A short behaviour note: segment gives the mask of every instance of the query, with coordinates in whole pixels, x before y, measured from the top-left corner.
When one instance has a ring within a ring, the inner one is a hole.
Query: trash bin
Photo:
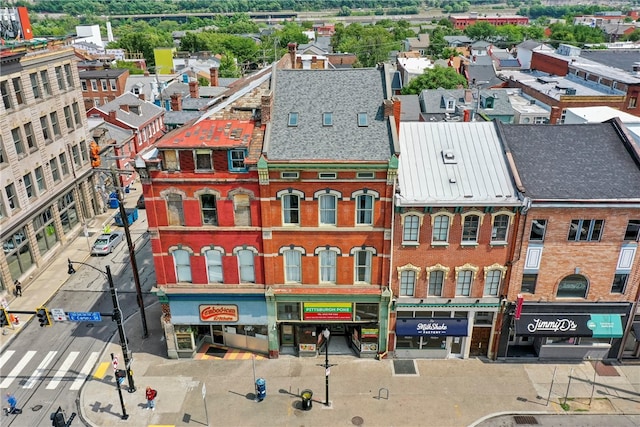
[[[302,410],[310,410],[312,407],[312,400],[313,392],[308,389],[304,389],[301,394],[302,402]]]
[[[255,383],[256,391],[256,397],[257,401],[263,401],[266,396],[266,381],[262,378],[258,378]]]
[[[108,203],[110,208],[114,209],[119,207],[119,203],[117,195],[115,192],[114,192],[109,195]]]

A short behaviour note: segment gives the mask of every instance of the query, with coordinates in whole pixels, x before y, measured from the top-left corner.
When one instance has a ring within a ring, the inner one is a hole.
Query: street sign
[[[52,317],[54,321],[65,321],[66,319],[66,315],[63,309],[51,309],[51,317]]]
[[[116,371],[118,367],[118,357],[116,356],[114,356],[112,360],[112,363],[114,371]]]
[[[102,321],[101,316],[99,312],[70,312],[67,313],[69,321]]]

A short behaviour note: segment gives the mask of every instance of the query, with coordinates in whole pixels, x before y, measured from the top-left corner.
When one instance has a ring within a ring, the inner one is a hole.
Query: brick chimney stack
[[[117,112],[115,110],[111,110],[110,112],[109,110],[109,120],[112,122],[114,122],[116,119]]]
[[[288,48],[289,54],[291,59],[292,69],[296,69],[296,61],[297,49],[296,51],[297,46],[295,42],[291,42],[293,43],[288,43]]]
[[[212,67],[209,69],[210,73],[210,86],[215,87],[219,86],[219,69],[216,67]]]
[[[141,93],[138,96],[139,99],[143,101],[145,100],[145,94]]]
[[[383,103],[383,116],[385,117],[389,117],[394,115],[394,105],[393,101],[389,100],[384,100]]]
[[[199,98],[199,89],[198,82],[196,81],[190,81],[189,84],[189,90],[190,96],[192,99],[196,99]]]
[[[270,122],[272,106],[273,106],[273,98],[271,92],[270,94],[261,96],[261,120],[263,124]]]
[[[182,109],[182,94],[180,93],[173,93],[175,94],[171,94],[170,99],[171,97],[171,110],[174,111],[181,111]]]

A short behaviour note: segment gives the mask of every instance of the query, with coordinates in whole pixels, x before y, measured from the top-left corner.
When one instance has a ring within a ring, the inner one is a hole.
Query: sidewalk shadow
[[[570,376],[569,378],[598,386],[609,389],[635,396],[640,396],[640,393],[633,391],[628,390],[618,387],[598,382],[594,382],[590,380],[577,377],[573,376]],[[633,399],[628,399],[627,397],[627,400],[632,400],[633,402]],[[605,393],[600,393],[603,394]]]

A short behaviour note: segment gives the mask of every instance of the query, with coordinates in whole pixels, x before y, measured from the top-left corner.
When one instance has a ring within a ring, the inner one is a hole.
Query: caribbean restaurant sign
[[[237,305],[200,305],[199,308],[200,316],[200,320],[206,322],[237,322],[239,317],[238,314],[238,309]]]
[[[311,303],[303,303],[303,320],[326,320],[330,321],[335,320],[345,320],[349,321],[352,320],[352,303],[346,302],[334,302],[318,303],[315,302]]]

